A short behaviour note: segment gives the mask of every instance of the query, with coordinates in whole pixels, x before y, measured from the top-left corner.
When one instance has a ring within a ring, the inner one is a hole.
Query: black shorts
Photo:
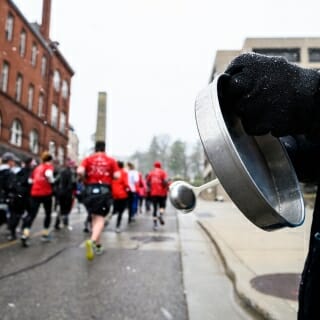
[[[84,196],[82,200],[89,214],[99,215],[105,217],[109,213],[112,202],[112,196],[111,189],[109,185],[101,184],[92,184],[86,186],[85,189]]]

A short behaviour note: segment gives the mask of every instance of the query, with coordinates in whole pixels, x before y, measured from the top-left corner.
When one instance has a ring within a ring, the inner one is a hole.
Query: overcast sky
[[[240,50],[246,37],[301,37],[320,36],[319,27],[319,12],[320,4],[319,0],[301,1],[281,1],[277,0],[259,1],[246,0],[236,1],[194,0],[96,0],[92,1],[68,0],[52,0],[52,11],[50,37],[60,43],[59,49],[75,71],[71,86],[70,122],[75,128],[80,140],[80,149],[82,154],[92,146],[90,136],[95,132],[98,92],[106,91],[108,95],[107,136],[107,147],[110,154],[119,156],[130,155],[136,150],[145,151],[154,135],[169,134],[173,140],[180,139],[192,143],[199,140],[194,115],[194,102],[199,91],[207,85],[214,61],[216,50],[225,49]],[[30,22],[41,22],[42,0],[13,0]]]

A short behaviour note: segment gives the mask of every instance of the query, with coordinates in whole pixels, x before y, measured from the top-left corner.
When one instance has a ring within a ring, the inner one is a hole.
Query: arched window
[[[6,38],[8,41],[11,41],[13,37],[14,18],[12,14],[10,12],[7,17],[6,24],[5,28]]]
[[[26,46],[26,32],[23,28],[20,34],[19,52],[19,53],[21,57],[24,57],[25,56]]]
[[[1,79],[0,86],[1,84],[1,89],[3,92],[7,92],[8,87],[9,69],[9,63],[5,61],[3,63],[1,75]]]
[[[60,74],[58,70],[56,70],[54,71],[53,80],[53,84],[55,91],[59,92],[60,90],[60,86],[61,78]]]
[[[55,142],[51,140],[49,143],[49,147],[48,148],[49,152],[53,157],[54,159],[56,155],[56,144]]]
[[[47,60],[46,56],[43,56],[41,60],[41,76],[44,77],[45,77],[47,69]]]
[[[37,46],[34,42],[32,46],[31,57],[31,63],[33,67],[35,67],[37,62],[37,57],[38,51]]]
[[[58,124],[58,107],[54,104],[52,104],[51,111],[51,125],[56,128],[57,128]]]
[[[29,133],[29,148],[32,153],[37,154],[38,154],[39,150],[39,136],[38,132],[34,129]]]
[[[10,138],[10,143],[16,146],[21,146],[22,144],[22,126],[20,121],[16,119],[15,119],[12,124],[10,131],[11,131]]]
[[[16,84],[16,89],[15,98],[17,102],[20,102],[21,101],[22,91],[23,78],[21,74],[19,74],[17,75]]]
[[[63,147],[59,146],[58,149],[58,157],[57,157],[60,164],[62,165],[64,162],[64,151]]]
[[[65,99],[67,99],[69,94],[69,88],[68,84],[66,80],[63,80],[62,83],[62,97]]]

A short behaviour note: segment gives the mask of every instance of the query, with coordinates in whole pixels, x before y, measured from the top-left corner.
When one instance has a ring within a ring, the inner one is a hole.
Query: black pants
[[[26,228],[30,229],[34,220],[36,217],[39,210],[40,205],[43,204],[45,212],[44,227],[47,230],[50,226],[51,222],[52,202],[52,195],[48,195],[50,196],[32,196],[31,199],[31,205],[30,212],[23,220],[23,224],[22,229]]]
[[[120,227],[123,213],[128,206],[128,198],[123,198],[125,199],[114,199],[113,202],[113,214],[117,214],[117,222],[116,226],[117,228]]]
[[[10,213],[9,217],[8,226],[10,230],[12,236],[15,236],[16,232],[16,229],[24,213],[27,212],[27,214],[30,214],[31,208],[31,204],[30,197],[28,196],[18,196],[13,198],[11,202],[9,207]]]
[[[63,222],[64,225],[68,225],[69,219],[69,215],[72,208],[73,200],[73,196],[72,192],[68,192],[64,194],[59,196],[59,202],[60,210],[60,214],[57,215],[56,223],[55,223],[57,227],[60,223],[60,218],[62,218]]]

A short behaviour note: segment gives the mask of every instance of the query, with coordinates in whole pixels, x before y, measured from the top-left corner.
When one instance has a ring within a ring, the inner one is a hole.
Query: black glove
[[[258,54],[248,53],[239,56],[233,60],[219,80],[219,99],[223,109],[234,112],[242,121],[243,126],[246,132],[250,135],[262,135],[270,132],[276,137],[294,134],[311,134],[320,132],[320,95],[319,86],[320,74],[315,70],[302,68],[288,62],[285,58],[279,57],[270,57]]]

